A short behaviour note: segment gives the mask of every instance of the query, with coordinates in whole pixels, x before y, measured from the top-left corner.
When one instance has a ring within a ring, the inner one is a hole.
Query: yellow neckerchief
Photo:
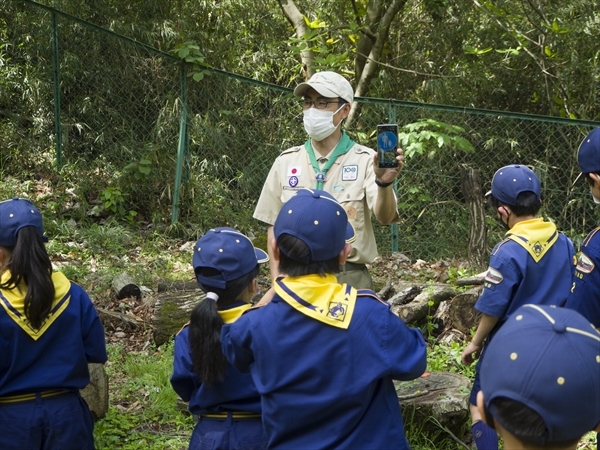
[[[278,278],[274,285],[275,292],[288,304],[305,315],[328,325],[344,329],[348,328],[353,314],[357,296],[357,290],[346,284],[339,285],[334,275],[328,275],[324,277],[317,275],[306,275],[308,276]]]
[[[36,329],[33,328],[24,313],[24,302],[27,289],[26,285],[22,282],[18,287],[10,289],[0,289],[0,303],[9,317],[27,333],[33,340],[38,340],[68,306],[70,302],[70,295],[67,296],[71,286],[70,282],[61,272],[53,272],[52,279],[55,289],[55,297],[52,304],[49,315],[45,318],[40,328]],[[6,282],[10,277],[10,273],[7,269],[0,278],[2,283]]]
[[[558,239],[558,232],[555,224],[550,222],[546,222],[541,218],[536,218],[517,223],[506,233],[505,238],[516,242],[526,249],[536,263],[539,261]]]
[[[249,303],[243,305],[228,309],[222,310],[217,311],[220,316],[225,324],[229,324],[234,322],[247,310],[253,306]],[[214,301],[207,298],[203,301]]]

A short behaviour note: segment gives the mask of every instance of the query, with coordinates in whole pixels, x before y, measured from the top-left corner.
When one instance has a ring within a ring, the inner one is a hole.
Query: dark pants
[[[34,400],[11,403],[0,403],[0,450],[38,450],[42,449],[61,450],[94,450],[93,433],[93,419],[88,406],[76,390],[51,397],[43,398],[38,392]]]
[[[249,419],[233,419],[230,413],[226,418],[220,419],[200,417],[193,431],[189,446],[189,450],[232,450],[236,449],[257,450],[261,450],[266,449],[267,440],[263,428],[261,418]]]

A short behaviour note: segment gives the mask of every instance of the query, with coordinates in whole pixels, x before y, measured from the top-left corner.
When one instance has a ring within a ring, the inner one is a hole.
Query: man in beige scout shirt
[[[300,188],[321,189],[331,193],[343,206],[355,230],[356,236],[352,251],[346,263],[340,267],[338,278],[339,283],[347,283],[358,289],[373,289],[373,282],[365,264],[371,263],[378,254],[370,217],[372,212],[383,226],[398,221],[397,201],[392,185],[399,173],[403,163],[402,149],[397,152],[398,168],[378,168],[378,155],[374,150],[356,143],[340,128],[343,120],[348,117],[354,97],[353,89],[348,81],[339,74],[328,71],[316,73],[306,82],[299,84],[294,91],[294,96],[303,97],[304,127],[310,138],[302,145],[285,150],[276,159],[269,173],[254,213],[254,218],[271,225],[268,229],[269,240],[273,235],[273,225],[280,209]],[[274,278],[277,274],[277,267],[271,263],[271,273]]]

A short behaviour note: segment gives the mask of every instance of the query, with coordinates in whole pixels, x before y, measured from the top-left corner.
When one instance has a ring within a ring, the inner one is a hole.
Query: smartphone
[[[381,124],[377,126],[377,139],[379,162],[379,168],[394,168],[398,167],[398,161],[396,160],[398,144],[398,128],[397,124]]]

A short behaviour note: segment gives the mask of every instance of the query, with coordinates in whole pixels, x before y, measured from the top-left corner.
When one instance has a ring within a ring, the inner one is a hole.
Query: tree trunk
[[[480,270],[484,269],[487,264],[487,257],[486,240],[487,230],[485,218],[485,203],[480,181],[480,172],[476,169],[465,167],[461,172],[461,181],[462,189],[467,205],[469,212],[468,258],[472,266]]]
[[[396,15],[405,5],[407,0],[392,0],[391,4],[385,9],[383,0],[374,0],[373,7],[369,6],[369,10],[373,11],[372,13],[368,12],[367,18],[376,22],[365,24],[370,33],[364,33],[358,45],[358,49],[369,49],[369,55],[361,54],[357,55],[355,66],[355,71],[357,76],[355,92],[355,96],[366,96],[371,80],[376,77],[379,69],[379,64],[383,54],[384,45],[387,41],[391,24]],[[349,128],[353,121],[355,116],[359,111],[358,103],[355,102],[352,106],[351,112],[346,120],[345,126]],[[367,42],[361,44],[362,40],[367,40]]]
[[[303,15],[298,9],[293,0],[279,0],[278,2],[284,15],[293,27],[297,38],[300,39],[305,39],[307,28]],[[307,48],[301,52],[301,59],[305,80],[308,80],[314,73],[314,55],[310,48],[310,42],[306,42]]]

